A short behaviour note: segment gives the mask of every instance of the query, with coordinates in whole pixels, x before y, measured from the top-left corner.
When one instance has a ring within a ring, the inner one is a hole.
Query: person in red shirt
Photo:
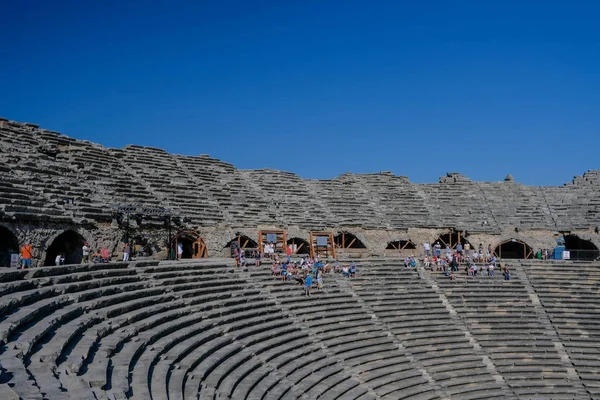
[[[291,261],[292,250],[291,249],[291,245],[288,245],[287,248],[286,252],[287,256],[287,262],[290,263]]]
[[[22,264],[21,269],[28,268],[30,268],[32,264],[31,262],[32,260],[32,249],[30,245],[26,242],[24,246],[21,249]]]

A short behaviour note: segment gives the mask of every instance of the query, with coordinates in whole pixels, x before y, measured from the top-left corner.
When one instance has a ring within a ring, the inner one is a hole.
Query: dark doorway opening
[[[0,226],[0,267],[10,267],[11,254],[19,254],[19,245],[17,237],[6,227]]]
[[[416,249],[416,245],[410,240],[398,240],[396,241],[392,241],[387,244],[386,250],[400,250],[409,249],[411,250]]]
[[[532,248],[526,243],[516,239],[511,239],[501,243],[495,248],[494,253],[496,256],[502,259],[527,259],[532,258],[533,254]]]
[[[350,233],[346,232],[339,232],[334,238],[334,242],[337,248],[348,249],[366,249],[366,246],[354,235]]]
[[[565,245],[566,250],[570,252],[570,259],[575,260],[596,260],[600,256],[600,252],[597,246],[591,241],[580,238],[576,235],[564,235]]]
[[[310,252],[310,246],[309,242],[303,239],[295,237],[288,240],[287,241],[287,245],[291,247],[293,255],[294,254],[309,254]]]
[[[184,236],[177,239],[178,243],[181,243],[183,249],[182,258],[186,259],[187,258],[192,258],[193,252],[193,245],[195,241],[185,236]]]
[[[67,230],[54,239],[52,243],[48,248],[46,252],[46,257],[44,265],[48,266],[55,265],[55,259],[58,254],[63,254],[65,258],[65,264],[79,264],[82,260],[82,248],[86,240],[78,233],[71,230]]]

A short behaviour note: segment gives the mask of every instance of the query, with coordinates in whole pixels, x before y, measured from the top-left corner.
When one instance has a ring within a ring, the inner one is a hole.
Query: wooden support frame
[[[413,242],[409,239],[407,240],[404,239],[400,240],[396,240],[388,242],[388,246],[392,246],[392,249],[386,249],[389,250],[406,250],[408,246],[413,246],[410,250],[416,249],[416,246],[414,242]],[[406,242],[401,246],[400,247],[401,242]],[[398,245],[395,244],[398,243]]]
[[[301,241],[300,245],[295,249],[292,246],[292,254],[297,254],[301,253],[301,250],[303,250],[309,254],[310,254],[311,249],[310,242],[303,239],[299,237],[295,237],[288,239],[286,242],[288,247],[293,245],[289,242],[295,241],[293,240]]]
[[[352,245],[357,241],[362,245],[356,249],[366,249],[366,245],[355,235],[351,233],[342,231],[334,236],[334,248],[348,249],[352,248]],[[339,243],[336,243],[336,238],[340,238],[338,240]],[[351,240],[348,244],[347,240]]]
[[[251,248],[249,249],[254,249],[258,247],[258,244],[253,240],[249,237],[244,235],[239,235],[238,233],[235,238],[237,241],[241,249],[246,249]],[[251,241],[256,244],[256,246],[252,246],[248,247],[248,245],[250,241]]]
[[[201,258],[208,258],[208,252],[207,247],[203,239],[200,234],[196,231],[192,230],[184,230],[177,233],[173,239],[175,252],[177,252],[179,242],[181,237],[187,240],[192,242],[192,252],[191,257],[192,259]],[[175,253],[176,258],[178,253]]]
[[[310,254],[312,259],[318,256],[323,256],[328,257],[330,256],[334,258],[336,257],[335,245],[334,240],[334,236],[332,232],[310,232]],[[318,237],[327,237],[327,245],[323,247],[324,246],[318,246],[317,243]]]
[[[508,239],[496,245],[496,246],[493,251],[493,255],[494,255],[499,258],[502,259],[502,251],[501,247],[505,244],[510,243],[517,243],[523,246],[523,259],[527,259],[532,258],[533,254],[533,248],[527,244],[527,243],[517,239]]]
[[[439,235],[436,241],[440,241],[444,246],[447,246],[451,248],[449,249],[456,249],[457,243],[461,243],[461,237],[462,231],[453,231],[451,232],[447,232]],[[447,244],[442,238],[442,237],[446,235],[448,235],[449,239]],[[453,234],[457,234],[457,240],[453,242]],[[471,243],[467,241],[465,237],[465,241],[469,243]],[[473,248],[473,245],[471,245],[471,248]]]
[[[281,252],[285,255],[287,245],[287,241],[286,232],[283,230],[258,230],[258,245],[260,252],[264,254],[264,246],[267,242],[267,234],[275,234],[276,236],[275,248],[275,252]]]

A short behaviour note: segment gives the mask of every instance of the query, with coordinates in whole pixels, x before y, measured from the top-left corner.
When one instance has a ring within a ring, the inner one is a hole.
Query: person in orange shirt
[[[28,268],[32,267],[31,266],[32,256],[32,249],[30,245],[26,242],[24,246],[23,246],[21,250],[22,264],[21,269]]]

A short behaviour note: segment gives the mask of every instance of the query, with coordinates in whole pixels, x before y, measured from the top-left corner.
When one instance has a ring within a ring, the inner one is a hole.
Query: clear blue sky
[[[559,186],[590,169],[600,169],[600,1],[459,1],[280,1],[154,1],[136,0],[64,1],[0,0],[3,18],[0,27],[0,115],[13,120],[33,122],[68,135],[114,147],[135,144],[154,146],[176,153],[193,155],[207,153],[242,168],[271,168],[291,171],[308,178],[330,178],[345,172],[376,172],[388,170],[417,182],[433,182],[450,170],[460,172],[475,180],[498,181],[510,172],[519,183]]]

